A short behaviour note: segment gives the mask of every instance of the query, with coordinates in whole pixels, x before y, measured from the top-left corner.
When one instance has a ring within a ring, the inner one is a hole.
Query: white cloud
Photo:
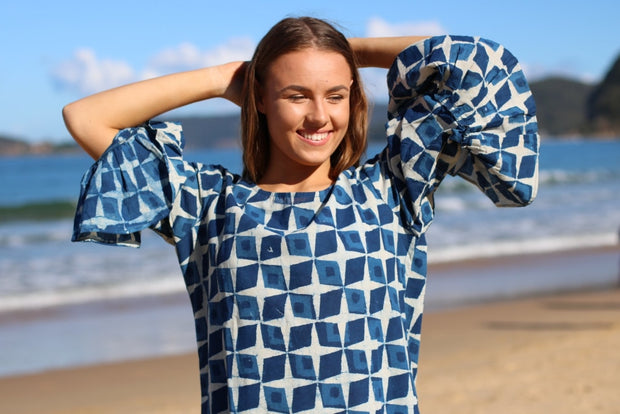
[[[165,49],[153,56],[142,69],[133,68],[129,63],[120,60],[102,59],[97,56],[93,50],[86,48],[76,50],[71,58],[58,64],[52,71],[51,75],[54,82],[61,88],[80,95],[87,95],[135,81],[180,71],[189,70],[236,60],[247,60],[251,58],[255,46],[252,40],[248,38],[235,38],[213,49],[203,51],[191,43],[184,43],[172,48]]]
[[[111,88],[131,81],[135,79],[135,71],[125,62],[106,59],[99,59],[91,49],[83,48],[75,51],[72,58],[61,63],[52,71],[52,76],[57,85],[64,89],[76,92],[80,94],[88,94]]]
[[[433,21],[406,22],[398,23],[390,23],[379,17],[374,17],[369,19],[366,28],[366,35],[369,37],[407,36],[408,35],[439,35],[446,34],[449,32],[439,22]]]
[[[250,60],[255,47],[254,42],[248,38],[233,38],[226,43],[210,50],[202,51],[196,46],[190,43],[184,43],[172,48],[164,49],[152,58],[142,73],[142,77],[146,78],[164,74],[214,65],[237,60]]]

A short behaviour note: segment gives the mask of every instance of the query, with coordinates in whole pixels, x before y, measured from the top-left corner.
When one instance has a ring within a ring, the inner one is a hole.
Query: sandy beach
[[[444,413],[531,413],[620,413],[620,351],[620,288],[597,291],[542,296],[530,299],[509,301],[429,314],[424,323],[418,386],[420,397],[421,412],[425,414]]]
[[[421,412],[425,414],[448,413],[546,413],[620,413],[620,288],[607,287],[484,302],[428,312],[424,320],[418,384]],[[190,354],[97,365],[0,378],[0,412],[8,414],[36,413],[199,413],[199,390],[196,355]]]

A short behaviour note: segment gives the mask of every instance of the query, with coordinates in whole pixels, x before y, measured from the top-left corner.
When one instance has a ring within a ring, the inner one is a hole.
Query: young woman
[[[534,199],[537,187],[538,141],[534,102],[517,61],[509,52],[495,42],[469,37],[347,39],[326,22],[311,18],[289,18],[277,23],[261,41],[250,63],[238,62],[153,79],[97,94],[68,105],[63,112],[70,133],[97,162],[83,179],[73,239],[137,246],[141,229],[152,228],[175,246],[194,312],[200,367],[203,412],[360,412],[403,413],[417,412],[416,376],[426,274],[426,231],[433,218],[433,193],[446,174],[460,175],[477,185],[497,206],[526,205]],[[180,125],[148,121],[159,114],[184,104],[221,96],[241,105],[244,173],[239,177],[220,166],[187,162],[182,157],[183,139]],[[357,66],[389,67],[388,84],[390,95],[385,150],[360,166],[360,158],[366,146],[366,102]]]

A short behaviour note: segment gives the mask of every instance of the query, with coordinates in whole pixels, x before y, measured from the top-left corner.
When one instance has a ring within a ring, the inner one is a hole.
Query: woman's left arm
[[[410,45],[428,38],[430,36],[401,36],[399,37],[380,37],[358,38],[349,38],[348,40],[358,61],[359,67],[368,67],[389,68],[398,54]]]
[[[391,150],[402,166],[401,174],[409,186],[412,198],[431,193],[446,175],[458,175],[475,184],[498,206],[518,206],[530,204],[537,194],[539,140],[534,100],[518,60],[503,46],[490,40],[469,36],[436,36],[414,44],[398,55],[387,75],[390,97],[387,132]]]

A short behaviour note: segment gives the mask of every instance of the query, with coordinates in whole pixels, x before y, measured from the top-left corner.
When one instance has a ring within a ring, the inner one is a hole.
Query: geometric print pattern
[[[386,149],[360,167],[344,171],[330,188],[314,193],[269,193],[220,167],[187,162],[182,157],[183,138],[180,125],[154,122],[120,131],[111,147],[84,176],[72,239],[133,246],[140,245],[139,232],[150,227],[174,244],[194,312],[200,369],[203,413],[240,412],[336,412],[392,414],[418,412],[415,382],[417,371],[426,276],[426,230],[433,219],[432,194],[446,174],[458,174],[480,187],[497,206],[526,205],[534,199],[537,186],[538,143],[534,103],[518,63],[504,48],[490,41],[467,37],[437,37],[415,44],[401,53],[387,75],[390,94]]]

